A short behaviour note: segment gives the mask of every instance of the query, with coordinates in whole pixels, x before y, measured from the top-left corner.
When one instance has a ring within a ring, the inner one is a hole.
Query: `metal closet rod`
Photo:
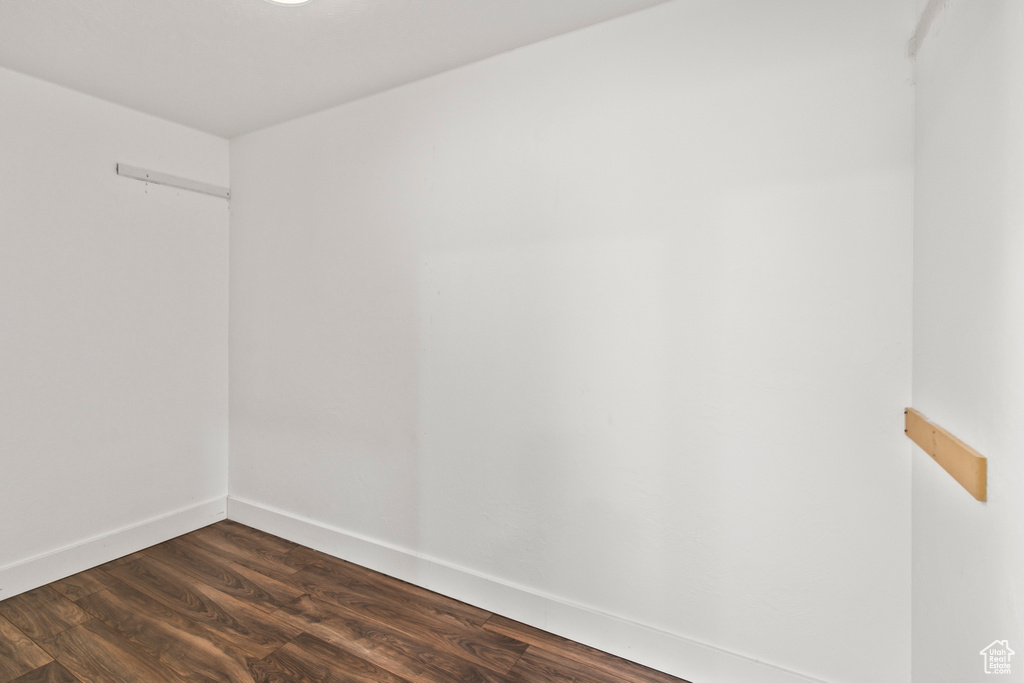
[[[224,199],[230,199],[230,192],[229,188],[219,186],[183,178],[117,162],[116,171],[118,175],[146,182],[163,185],[206,194]]]

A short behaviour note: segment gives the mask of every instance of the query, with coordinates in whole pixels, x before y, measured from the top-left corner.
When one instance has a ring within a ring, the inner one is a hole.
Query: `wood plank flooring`
[[[115,683],[206,682],[295,683],[686,683],[675,678],[233,522],[224,521],[71,577],[0,602],[0,683]]]

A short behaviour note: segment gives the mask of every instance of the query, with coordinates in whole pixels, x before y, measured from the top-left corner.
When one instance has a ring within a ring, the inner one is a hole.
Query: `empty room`
[[[1024,679],[1024,2],[1013,0],[5,0],[0,3],[0,683],[171,681],[455,683],[964,683]]]

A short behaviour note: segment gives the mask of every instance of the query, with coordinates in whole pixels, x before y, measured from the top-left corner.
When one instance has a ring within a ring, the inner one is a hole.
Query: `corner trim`
[[[226,518],[227,497],[219,497],[202,503],[165,514],[109,532],[21,561],[0,568],[0,601],[75,574],[214,523]]]
[[[228,518],[238,522],[513,619],[687,680],[721,683],[827,683],[821,680],[671,633],[637,623],[522,586],[516,585],[406,549],[339,529],[281,510],[235,497],[228,496]]]

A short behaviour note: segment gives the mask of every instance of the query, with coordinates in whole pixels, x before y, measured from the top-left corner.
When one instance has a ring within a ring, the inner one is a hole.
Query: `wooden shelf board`
[[[909,407],[905,411],[905,434],[926,452],[975,498],[980,501],[987,501],[987,459],[974,449],[966,444],[942,427],[929,421],[919,411]]]

